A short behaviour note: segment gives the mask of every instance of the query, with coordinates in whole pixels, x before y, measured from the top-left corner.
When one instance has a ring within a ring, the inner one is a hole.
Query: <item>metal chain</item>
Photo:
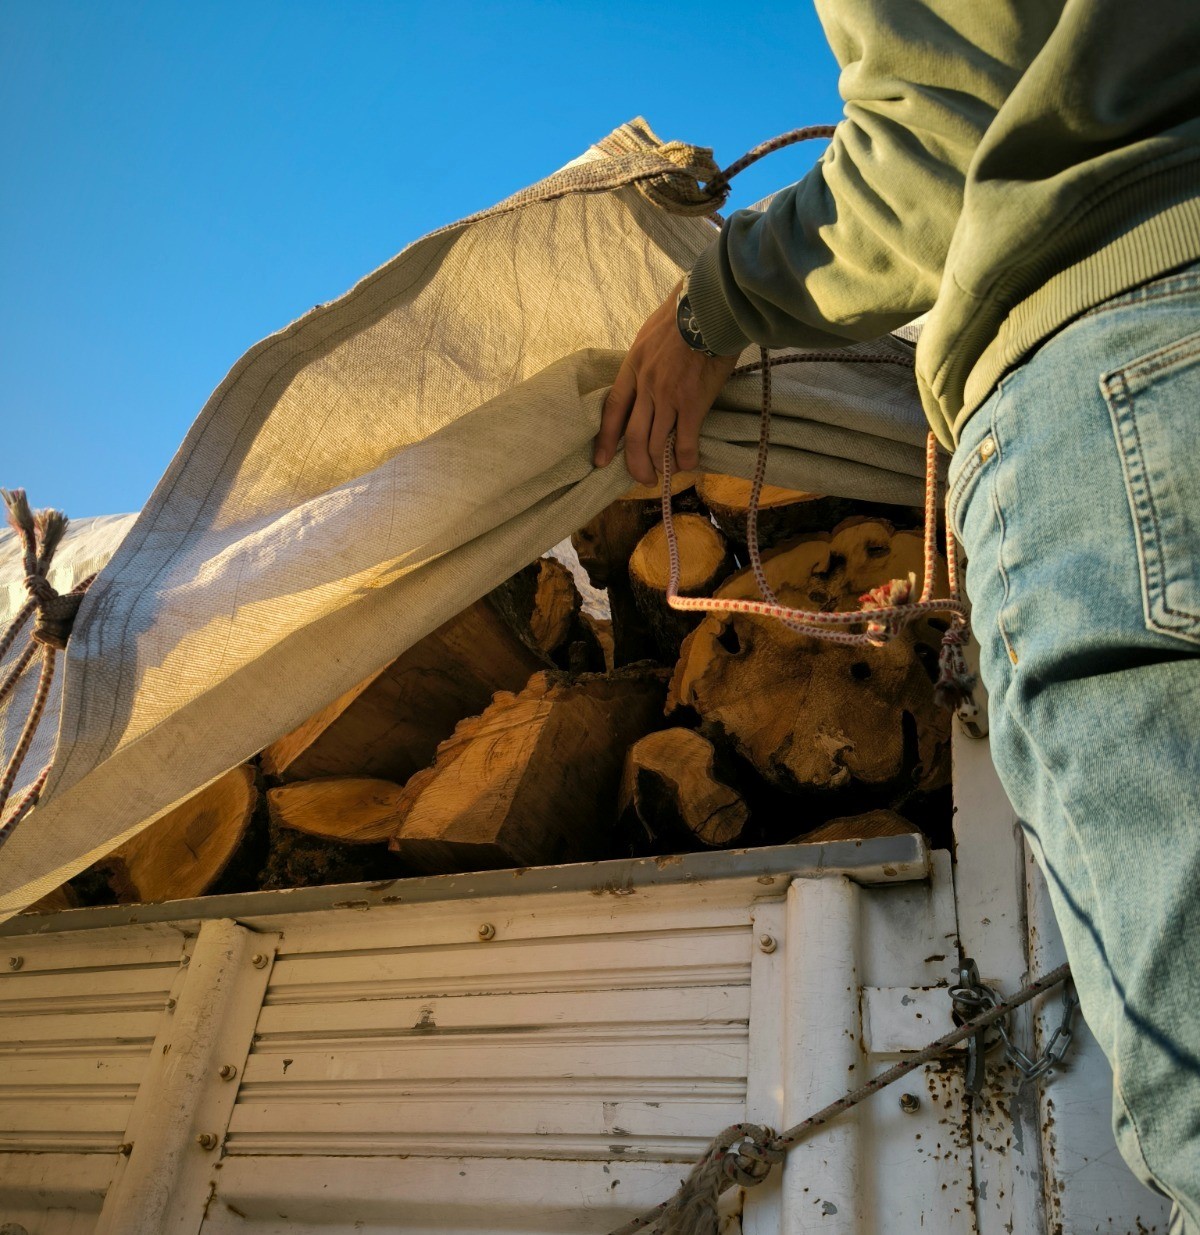
[[[1060,1020],[1038,1057],[1030,1056],[1013,1039],[1007,1016],[993,1022],[994,1036],[982,1031],[968,1039],[967,1089],[976,1096],[981,1095],[985,1074],[985,1057],[996,1045],[1003,1044],[1005,1061],[1013,1065],[1020,1075],[1018,1090],[1049,1073],[1062,1062],[1073,1038],[1074,1018],[1079,1001],[1071,983],[1065,982],[1062,991],[1062,1011]],[[974,960],[966,959],[959,971],[960,983],[949,991],[957,1015],[966,1022],[1004,1002],[995,991],[981,981]]]

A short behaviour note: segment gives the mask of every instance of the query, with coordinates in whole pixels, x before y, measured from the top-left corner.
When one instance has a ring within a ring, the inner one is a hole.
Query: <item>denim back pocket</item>
[[[1145,618],[1148,629],[1200,644],[1200,434],[1200,335],[1198,331],[1101,377],[1101,386],[1113,423],[1137,540]]]

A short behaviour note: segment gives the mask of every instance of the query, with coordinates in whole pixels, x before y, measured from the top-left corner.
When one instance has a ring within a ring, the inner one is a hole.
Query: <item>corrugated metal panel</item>
[[[75,936],[53,935],[14,938],[0,953],[0,1220],[18,1224],[39,1235],[82,1235],[93,1230],[102,1201],[118,1164],[130,1114],[171,1000],[182,986],[195,928],[176,923],[145,927],[113,927]]]
[[[744,1114],[749,1013],[751,902],[745,894],[713,923],[713,910],[678,902],[666,913],[640,896],[625,898],[614,912],[579,919],[577,904],[531,904],[526,929],[514,939],[503,920],[491,941],[479,939],[480,914],[496,915],[492,906],[460,907],[454,919],[411,932],[386,911],[351,935],[342,927],[308,927],[294,950],[286,929],[229,1129],[228,1154],[404,1155],[426,1157],[491,1156],[609,1161],[619,1156],[686,1162],[702,1149],[707,1129],[719,1129]]]
[[[77,912],[0,928],[0,1118],[0,1219],[31,1235],[337,1235],[395,1232],[605,1232],[667,1196],[711,1135],[738,1119],[784,1127],[944,1031],[950,1013],[944,985],[957,959],[959,925],[987,975],[1009,990],[1020,980],[1026,938],[1014,831],[994,827],[995,791],[977,760],[973,787],[960,784],[958,917],[948,853],[929,854],[912,838],[266,894],[163,906]],[[725,1235],[818,1231],[847,1235],[981,1235],[986,1230],[1045,1230],[1036,1139],[1015,1155],[999,1138],[1015,1135],[1003,1096],[974,1111],[964,1098],[960,1065],[933,1064],[811,1137],[761,1189],[727,1193]],[[1145,1199],[1128,1173],[1103,1204],[1135,1208]],[[1089,1056],[1089,1111],[1101,1103],[1106,1085]],[[1095,1209],[1067,1192],[1062,1213]],[[155,920],[114,926],[124,914]]]

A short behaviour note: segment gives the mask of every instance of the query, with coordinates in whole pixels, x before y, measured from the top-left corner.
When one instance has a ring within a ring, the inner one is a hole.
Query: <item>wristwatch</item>
[[[676,323],[682,339],[691,350],[701,352],[710,357],[716,357],[718,354],[709,349],[700,330],[689,300],[690,273],[685,275],[681,283],[677,299],[676,312]]]

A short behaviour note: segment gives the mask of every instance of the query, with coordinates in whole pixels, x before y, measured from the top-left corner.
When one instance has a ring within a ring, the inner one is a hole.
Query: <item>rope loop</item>
[[[722,1130],[711,1142],[669,1203],[645,1217],[642,1227],[653,1222],[657,1235],[708,1235],[717,1228],[717,1208],[720,1195],[732,1186],[752,1187],[764,1181],[775,1164],[783,1159],[785,1151],[774,1149],[771,1144],[775,1138],[774,1131],[759,1124],[736,1123]],[[621,1231],[633,1232],[639,1228],[636,1220]]]
[[[728,196],[728,187],[714,194],[707,187],[721,175],[711,149],[676,141],[661,144],[654,153],[678,168],[678,172],[665,171],[635,182],[638,189],[653,204],[672,214],[691,216],[709,215],[719,208]]]
[[[784,1160],[786,1149],[775,1146],[776,1134],[774,1130],[760,1125],[744,1125],[737,1125],[744,1129],[742,1140],[733,1144],[724,1160],[725,1173],[735,1185],[743,1187],[757,1186],[767,1179],[773,1167]]]
[[[743,170],[772,152],[806,140],[832,137],[835,131],[834,125],[817,125],[796,129],[760,144],[723,170],[716,164],[711,149],[676,141],[659,143],[654,154],[679,168],[678,172],[661,172],[635,182],[639,191],[655,205],[673,214],[696,216],[710,215],[720,210],[728,199],[731,180]]]

